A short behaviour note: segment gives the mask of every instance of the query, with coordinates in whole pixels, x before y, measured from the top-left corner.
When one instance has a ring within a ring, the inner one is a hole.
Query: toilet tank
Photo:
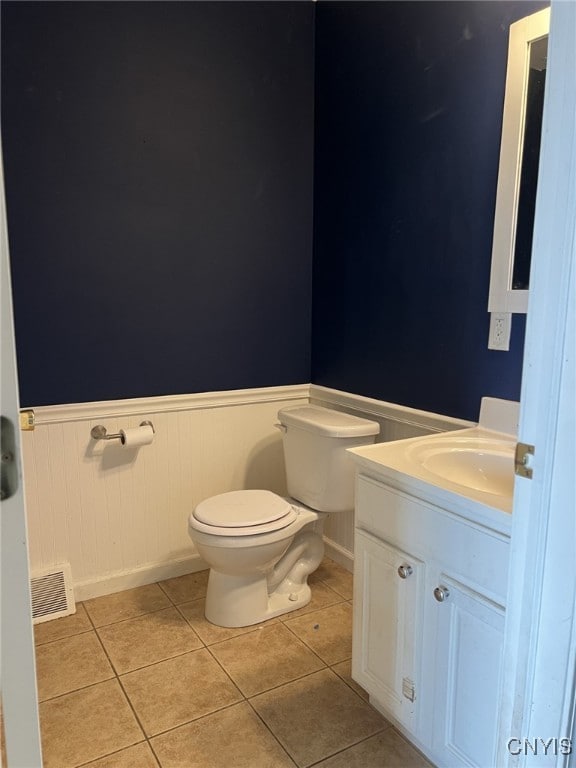
[[[307,405],[283,408],[277,414],[283,429],[283,439],[288,495],[319,512],[342,512],[354,509],[355,464],[345,449],[373,443],[380,429],[377,422],[318,406]]]

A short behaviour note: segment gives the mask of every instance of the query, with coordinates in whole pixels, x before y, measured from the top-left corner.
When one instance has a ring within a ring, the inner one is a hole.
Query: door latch
[[[7,418],[1,415],[0,420],[0,500],[8,499],[16,493],[18,486],[18,473],[15,455],[16,455],[16,446],[14,424]]]

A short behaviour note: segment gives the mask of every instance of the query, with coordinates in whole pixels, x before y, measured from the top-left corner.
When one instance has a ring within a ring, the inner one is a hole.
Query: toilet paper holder
[[[95,440],[111,440],[118,439],[124,443],[124,437],[122,433],[108,434],[105,426],[101,425],[97,425],[92,428],[90,433],[92,438]],[[152,421],[146,420],[140,423],[139,427],[150,426],[153,433],[156,433]]]

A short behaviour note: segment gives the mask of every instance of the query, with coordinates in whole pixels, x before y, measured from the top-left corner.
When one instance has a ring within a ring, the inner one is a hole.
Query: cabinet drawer
[[[509,539],[501,534],[479,526],[454,514],[408,496],[401,492],[383,485],[365,475],[359,475],[357,480],[356,499],[356,527],[372,533],[399,548],[412,552],[423,560],[433,560],[441,564],[449,560],[450,571],[473,589],[478,589],[500,604],[504,604],[508,578]]]

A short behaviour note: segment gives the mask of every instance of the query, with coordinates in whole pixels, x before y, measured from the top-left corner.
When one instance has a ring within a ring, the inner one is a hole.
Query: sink
[[[479,427],[466,429],[348,449],[357,464],[384,479],[399,481],[408,491],[412,482],[423,482],[432,487],[473,500],[505,512],[511,512],[514,483],[514,455],[516,440],[514,436]]]
[[[514,477],[514,444],[507,441],[496,440],[485,437],[446,437],[430,438],[419,444],[414,444],[407,448],[406,455],[409,459],[420,464],[427,471],[453,483],[475,490],[502,496],[511,496],[513,491]]]

